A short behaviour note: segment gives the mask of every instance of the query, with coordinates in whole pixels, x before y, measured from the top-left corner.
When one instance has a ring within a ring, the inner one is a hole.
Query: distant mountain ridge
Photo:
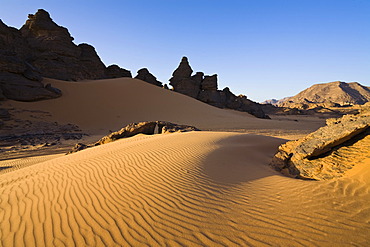
[[[294,96],[285,98],[281,100],[267,100],[263,103],[268,103],[282,107],[288,107],[293,104],[326,103],[330,103],[342,105],[362,105],[370,101],[370,87],[364,86],[357,82],[352,82],[348,83],[339,81],[334,82],[315,84]]]

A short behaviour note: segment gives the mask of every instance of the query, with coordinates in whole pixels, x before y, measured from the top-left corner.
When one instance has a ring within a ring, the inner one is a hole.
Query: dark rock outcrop
[[[154,75],[151,74],[147,68],[143,68],[137,71],[138,75],[134,78],[142,80],[149,83],[157,86],[162,87],[162,83],[159,81],[157,79]]]
[[[45,88],[42,82],[42,77],[39,71],[32,65],[27,60],[30,49],[27,42],[18,30],[14,28],[6,26],[1,20],[0,22],[0,100],[9,99],[24,101],[32,101],[59,97],[62,93],[57,93]]]
[[[121,68],[117,65],[112,65],[108,66],[106,71],[108,79],[109,78],[116,78],[127,77],[132,78],[131,72],[128,70]]]
[[[70,34],[67,29],[56,24],[45,10],[39,9],[36,14],[30,14],[27,21],[19,30],[15,28],[9,27],[0,20],[0,101],[7,98],[22,101],[32,101],[55,98],[61,96],[61,91],[54,88],[49,85],[45,87],[42,81],[42,77],[64,80],[72,80],[74,81],[92,79],[98,79],[122,77],[131,77],[130,71],[114,66],[105,67],[93,47],[87,44],[81,44],[77,45],[73,43],[73,38]]]
[[[287,175],[300,178],[323,180],[342,176],[346,170],[350,169],[356,164],[360,164],[364,158],[370,158],[370,115],[365,109],[363,114],[357,115],[347,115],[337,119],[327,119],[327,125],[299,140],[295,141],[290,141],[280,146],[278,151],[271,162],[271,166],[277,170]]]
[[[180,125],[169,122],[163,121],[150,121],[148,122],[132,123],[126,126],[120,130],[112,133],[102,138],[98,141],[90,145],[86,145],[81,143],[77,143],[67,154],[73,153],[90,147],[102,145],[108,143],[115,141],[119,139],[126,138],[134,136],[138,134],[144,134],[148,135],[159,134],[172,133],[179,132],[198,131],[200,130],[193,126],[184,125]]]
[[[173,73],[170,83],[174,90],[175,91],[189,96],[216,107],[232,109],[249,113],[260,118],[269,118],[264,112],[261,105],[248,99],[245,95],[235,96],[227,87],[223,90],[218,90],[218,84],[217,75],[208,76],[201,72],[198,72],[192,76],[193,71],[186,57],[183,57],[178,68]]]

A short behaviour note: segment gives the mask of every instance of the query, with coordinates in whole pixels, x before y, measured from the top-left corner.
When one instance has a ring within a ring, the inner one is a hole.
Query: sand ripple
[[[281,140],[268,137],[228,133],[194,132],[167,135],[139,136],[119,141],[50,160],[12,172],[0,175],[0,246],[266,246],[323,246],[350,245],[365,246],[370,244],[370,219],[369,172],[357,171],[343,178],[329,182],[302,181],[281,176],[266,166]]]

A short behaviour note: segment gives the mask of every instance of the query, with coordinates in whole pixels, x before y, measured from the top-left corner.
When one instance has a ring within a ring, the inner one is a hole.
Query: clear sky
[[[178,65],[182,56],[187,56],[194,71],[202,71],[206,74],[219,74],[219,89],[227,86],[236,94],[245,94],[248,98],[257,101],[273,98],[281,98],[293,95],[315,83],[335,81],[357,81],[364,85],[370,86],[370,0],[186,0],[122,0],[118,1],[70,0],[61,1],[51,0],[0,0],[0,17],[7,25],[20,28],[26,20],[29,13],[34,13],[40,8],[46,9],[57,24],[67,27],[77,43],[88,43],[93,45],[106,65],[114,63],[132,71],[134,77],[138,69],[146,67],[162,82],[167,83],[173,71]]]

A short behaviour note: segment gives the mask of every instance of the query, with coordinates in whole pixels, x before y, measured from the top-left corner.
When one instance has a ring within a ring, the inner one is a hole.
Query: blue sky
[[[235,94],[245,94],[248,98],[257,101],[273,98],[281,98],[293,95],[315,83],[341,80],[346,82],[357,81],[370,87],[370,0],[246,0],[242,1],[230,0],[173,0],[91,1],[0,0],[0,18],[8,25],[20,28],[26,20],[29,13],[34,13],[40,8],[46,9],[57,24],[67,27],[77,43],[88,43],[93,45],[106,65],[114,63],[131,70],[135,77],[137,69],[146,67],[161,81],[166,83],[183,56],[187,56],[194,71],[202,71],[206,74],[219,74],[219,89],[228,86]]]

